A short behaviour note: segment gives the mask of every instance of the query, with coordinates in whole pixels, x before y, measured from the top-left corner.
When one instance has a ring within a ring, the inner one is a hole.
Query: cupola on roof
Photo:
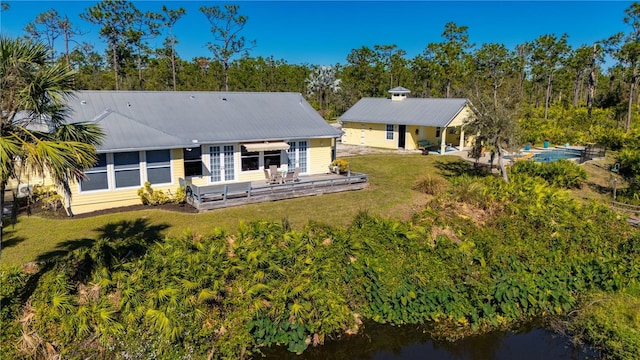
[[[391,99],[393,101],[399,101],[404,100],[411,91],[403,87],[399,86],[389,90],[388,92],[392,94]]]

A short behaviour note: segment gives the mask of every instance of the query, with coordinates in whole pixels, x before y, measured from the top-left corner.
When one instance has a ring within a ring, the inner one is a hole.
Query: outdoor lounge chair
[[[265,169],[264,168],[264,172],[267,185],[268,184],[276,184],[280,182],[280,176],[278,172],[276,171],[272,171]]]
[[[294,180],[294,172],[287,172],[283,179],[284,184],[285,183],[289,182],[293,182]]]
[[[274,183],[272,182],[272,178],[271,178],[269,170],[265,169],[264,168],[265,179],[267,184],[270,184]]]
[[[280,174],[276,165],[270,165],[269,168],[269,172],[272,180],[274,184],[276,183],[280,183],[282,179],[282,177]]]
[[[278,174],[278,169],[276,165],[270,165],[269,168],[270,173],[272,177],[277,175],[275,174]]]

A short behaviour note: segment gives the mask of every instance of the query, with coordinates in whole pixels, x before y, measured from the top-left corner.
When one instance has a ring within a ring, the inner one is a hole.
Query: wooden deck
[[[200,211],[216,209],[247,204],[296,198],[331,193],[364,189],[368,186],[368,174],[351,173],[350,175],[327,174],[310,176],[301,176],[299,181],[270,185],[262,181],[244,182],[204,186],[196,186],[192,184],[186,183],[187,195],[187,202]]]

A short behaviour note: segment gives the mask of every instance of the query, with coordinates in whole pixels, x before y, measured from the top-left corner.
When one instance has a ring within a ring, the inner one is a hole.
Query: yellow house
[[[359,101],[339,118],[344,133],[341,140],[345,144],[366,146],[390,149],[404,149],[411,150],[424,148],[433,150],[441,154],[451,150],[461,150],[472,145],[470,139],[465,137],[464,124],[473,114],[468,99],[408,98],[409,90],[400,86],[390,90],[391,98],[364,98]]]
[[[69,102],[69,122],[90,122],[99,124],[107,137],[98,149],[98,161],[94,167],[86,170],[87,180],[71,185],[73,212],[79,214],[109,208],[141,204],[137,191],[148,181],[154,189],[175,193],[183,178],[198,186],[264,180],[264,170],[274,165],[281,169],[298,169],[301,176],[326,173],[331,162],[335,157],[335,141],[342,133],[324,121],[299,93],[190,92],[92,91],[78,91]]]

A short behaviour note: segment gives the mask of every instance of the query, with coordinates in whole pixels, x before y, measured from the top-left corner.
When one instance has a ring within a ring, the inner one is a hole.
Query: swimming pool
[[[537,162],[549,162],[566,159],[579,159],[581,156],[581,151],[577,149],[550,149],[535,154],[531,159]]]

